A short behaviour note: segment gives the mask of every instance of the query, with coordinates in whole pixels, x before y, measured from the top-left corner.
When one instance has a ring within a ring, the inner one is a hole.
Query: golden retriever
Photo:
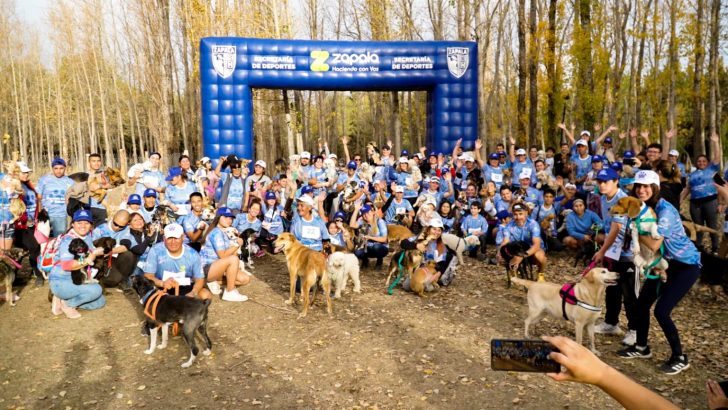
[[[285,304],[293,304],[295,297],[295,288],[297,277],[301,277],[301,291],[303,306],[302,312],[300,313],[299,318],[307,316],[309,304],[313,304],[316,296],[315,292],[310,302],[310,292],[319,279],[324,291],[326,300],[328,314],[332,315],[332,309],[330,293],[331,284],[326,265],[326,258],[324,254],[310,249],[301,244],[291,233],[285,232],[280,235],[274,242],[276,249],[283,250],[286,257],[290,279],[290,297]]]
[[[582,344],[584,327],[586,329],[590,339],[590,348],[595,354],[599,354],[595,347],[594,325],[600,314],[601,308],[604,303],[606,287],[617,284],[618,273],[612,272],[604,268],[593,268],[578,282],[573,287],[574,295],[581,304],[574,304],[564,303],[560,294],[561,285],[547,282],[535,282],[514,277],[510,278],[513,283],[525,286],[528,290],[527,298],[529,309],[529,314],[525,321],[525,337],[529,339],[529,327],[537,322],[547,314],[560,319],[566,315],[569,321],[575,323],[576,342]]]

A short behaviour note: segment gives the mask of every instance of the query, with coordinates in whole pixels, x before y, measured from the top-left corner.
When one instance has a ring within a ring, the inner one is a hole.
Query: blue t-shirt
[[[411,203],[405,199],[398,203],[396,199],[392,199],[385,215],[385,219],[387,223],[391,224],[395,224],[399,223],[395,220],[396,215],[401,214],[406,214],[413,210]]]
[[[188,213],[190,210],[189,199],[191,194],[198,191],[196,185],[187,180],[183,186],[168,185],[165,192],[165,198],[176,206],[185,209]],[[178,214],[183,214],[187,212],[178,211]]]
[[[394,180],[396,185],[404,187],[404,198],[415,198],[418,194],[417,190],[410,189],[408,186],[413,185],[412,174],[405,172],[398,172],[400,173],[394,172],[395,177]]]
[[[137,180],[135,187],[135,193],[142,197],[143,197],[144,192],[147,188],[144,184],[149,184],[150,187],[155,188],[163,188],[167,186],[164,174],[158,170],[144,170],[141,175]]]
[[[21,184],[22,188],[24,192],[23,202],[25,203],[26,207],[26,212],[29,221],[35,221],[35,214],[37,206],[37,199],[36,192],[32,190],[25,184]]]
[[[119,244],[121,239],[129,235],[129,230],[128,226],[116,232],[112,229],[111,224],[113,224],[113,218],[106,223],[94,228],[90,235],[93,241],[101,238],[108,237],[115,239],[117,247]]]
[[[587,208],[584,213],[580,218],[575,211],[566,216],[566,225],[568,234],[576,239],[580,240],[584,239],[585,235],[593,235],[591,228],[593,224],[601,227],[603,223],[597,214]]]
[[[491,181],[495,183],[497,191],[499,190],[503,183],[503,171],[501,167],[491,167],[490,165],[486,165],[482,168],[485,181],[487,182]]]
[[[281,215],[284,209],[282,205],[278,204],[276,206],[268,208],[268,207],[265,203],[263,206],[263,222],[269,223],[270,225],[268,232],[273,235],[279,235],[284,232],[283,225],[283,219]]]
[[[233,222],[233,226],[241,233],[248,229],[253,229],[256,233],[260,232],[262,221],[256,217],[253,221],[249,221],[247,213],[239,213],[235,218]]]
[[[688,179],[689,183],[691,198],[693,200],[704,198],[711,196],[717,195],[717,191],[713,183],[713,175],[719,171],[719,164],[710,163],[707,167],[701,170],[699,169],[691,173]]]
[[[60,178],[56,178],[53,174],[47,174],[40,178],[37,185],[36,190],[41,196],[41,206],[46,209],[50,217],[66,217],[66,202],[65,198],[66,192],[74,183],[69,177],[64,175]]]
[[[145,273],[152,273],[158,280],[163,280],[164,276],[164,272],[180,273],[184,273],[186,277],[191,279],[192,281],[205,278],[202,268],[201,259],[200,255],[193,249],[186,245],[183,245],[182,254],[176,257],[171,256],[168,251],[163,242],[153,246],[148,253],[144,270]]]
[[[386,221],[382,219],[377,219],[377,226],[378,232],[376,236],[371,232],[367,233],[367,235],[379,238],[383,237],[387,237],[388,233],[387,225]],[[370,240],[367,240],[368,245],[375,244],[379,244],[388,247],[388,242],[383,243]],[[359,217],[358,223],[360,227],[364,224],[363,219]]]
[[[320,251],[323,249],[323,240],[329,240],[329,233],[322,219],[314,217],[307,221],[300,216],[298,219],[294,220],[291,226],[291,232],[297,240],[301,242],[305,246],[313,250]]]
[[[185,234],[183,238],[183,244],[189,244],[190,240],[188,235],[195,232],[200,222],[202,222],[201,218],[192,211],[187,214],[177,220],[177,221],[183,228]]]
[[[479,214],[474,218],[471,214],[466,215],[461,222],[461,229],[464,236],[473,235],[485,235],[488,229],[488,224],[486,220],[483,216]]]
[[[600,206],[603,223],[604,234],[608,235],[611,230],[612,221],[620,225],[618,234],[612,246],[607,251],[606,255],[615,254],[621,252],[620,260],[625,259],[630,259],[633,255],[630,247],[625,247],[624,244],[627,227],[630,221],[629,217],[623,216],[612,216],[610,212],[611,208],[622,198],[628,195],[619,189],[611,200],[607,200],[606,195],[601,195],[600,202]],[[618,251],[620,247],[622,251]]]
[[[64,235],[60,240],[58,247],[54,264],[49,275],[49,280],[66,280],[71,281],[71,272],[63,270],[61,266],[61,262],[71,261],[75,259],[73,254],[70,253],[68,248],[75,235]],[[88,246],[90,253],[96,248],[93,245],[93,240],[90,235],[81,238]]]
[[[518,226],[514,220],[499,230],[499,234],[502,230],[503,239],[508,239],[509,242],[523,241],[529,244],[533,244],[533,239],[537,238],[541,239],[541,232],[539,224],[532,219],[528,218],[523,226]],[[542,239],[540,245],[543,250],[544,247],[544,243]]]
[[[242,177],[237,178],[233,177],[228,193],[227,203],[223,204],[218,204],[218,206],[226,206],[232,209],[239,210],[242,208],[242,204],[245,191],[244,183],[245,182]],[[227,173],[222,173],[219,183],[220,187],[224,187],[227,180],[232,175]]]
[[[513,163],[512,167],[513,171],[512,185],[516,187],[520,187],[520,175],[523,169],[527,168],[531,170],[530,177],[531,183],[535,183],[535,178],[536,172],[533,163],[528,158],[525,162],[521,162],[517,160],[517,161]]]
[[[588,172],[592,170],[591,160],[591,156],[587,156],[586,158],[582,158],[577,155],[571,157],[572,163],[576,166],[576,170],[575,174],[577,179],[580,179],[586,176]],[[576,186],[580,189],[582,188],[582,184],[580,183]]]
[[[220,228],[216,226],[207,236],[205,242],[201,249],[200,254],[203,266],[206,266],[214,262],[219,259],[217,252],[226,250],[237,244],[228,238],[227,234]]]
[[[664,257],[668,260],[676,260],[685,264],[696,265],[700,264],[700,254],[695,246],[686,234],[683,226],[680,222],[680,213],[667,201],[661,198],[654,209],[657,214],[658,224],[658,234],[664,237],[663,243],[665,252]]]

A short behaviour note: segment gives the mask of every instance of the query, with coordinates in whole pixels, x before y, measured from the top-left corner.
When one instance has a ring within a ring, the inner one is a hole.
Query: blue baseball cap
[[[226,207],[222,207],[217,210],[216,214],[219,216],[229,217],[234,218],[234,215],[230,209],[231,208]]]
[[[611,144],[613,143],[613,141],[611,137],[607,137],[604,139],[604,143]]]
[[[630,158],[634,158],[635,156],[634,152],[632,150],[628,150],[624,152],[623,157],[623,158],[627,159]]]
[[[157,198],[157,192],[152,188],[148,188],[143,192],[143,196],[146,197],[152,197]]]
[[[93,219],[91,214],[90,211],[83,209],[78,209],[73,215],[72,221],[74,222],[85,221],[91,223],[93,223]]]
[[[490,154],[489,153],[488,159],[491,160],[498,160],[499,158],[499,154],[495,152]]]
[[[409,157],[409,153],[408,150],[404,149],[401,152],[401,156],[404,156]]]
[[[53,159],[52,163],[52,167],[59,166],[59,165],[62,166],[66,167],[67,164],[66,163],[64,159],[59,157],[57,157]]]
[[[598,155],[593,155],[591,159],[591,162],[603,162],[603,161],[602,157]]]
[[[438,153],[435,151],[431,151],[428,156],[428,158],[431,157],[438,157]]]
[[[267,191],[265,194],[265,200],[275,200],[276,198],[276,197],[275,193],[271,191]]]
[[[141,205],[142,201],[141,202],[141,197],[137,194],[133,194],[128,197],[127,204],[131,205],[132,204]]]
[[[606,168],[601,170],[600,170],[595,179],[598,181],[604,181],[619,180],[619,175],[614,169],[610,168]]]
[[[309,185],[305,185],[301,190],[301,194],[303,194],[312,193],[314,190],[314,188]]]
[[[499,157],[506,157],[507,155],[505,151],[500,151],[497,153]]]
[[[345,220],[346,219],[346,215],[344,212],[340,211],[339,211],[334,214],[334,220],[339,219]]]
[[[510,217],[512,216],[510,212],[507,210],[500,210],[496,215],[496,217],[500,220],[502,220],[508,217]]]
[[[610,163],[610,168],[618,172],[622,171],[623,169],[623,164],[620,162],[615,162],[611,164]]]
[[[182,174],[181,170],[182,169],[178,167],[174,167],[169,169],[168,173],[165,179],[165,181],[172,181],[173,178]]]
[[[352,160],[347,163],[347,168],[350,169],[356,170],[357,168],[357,164],[356,162]]]
[[[372,208],[369,204],[366,204],[362,206],[360,210],[360,214],[364,214],[369,212],[373,209]]]

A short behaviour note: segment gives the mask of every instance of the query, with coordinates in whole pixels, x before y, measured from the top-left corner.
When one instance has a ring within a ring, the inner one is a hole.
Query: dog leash
[[[398,275],[393,282],[388,288],[387,293],[392,296],[394,288],[398,285],[403,275],[404,271],[402,263],[402,261],[404,257],[406,251],[402,251],[402,252],[397,262],[399,273]]]

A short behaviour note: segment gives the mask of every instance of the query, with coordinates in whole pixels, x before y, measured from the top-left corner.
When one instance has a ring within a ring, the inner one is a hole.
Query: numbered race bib
[[[522,168],[521,173],[526,175],[530,178],[532,173],[532,169],[527,167],[523,167],[525,168]],[[520,178],[520,175],[519,176]]]
[[[164,270],[162,280],[165,281],[171,278],[175,280],[180,286],[189,286],[191,283],[190,278],[186,277],[184,272],[173,272]]]
[[[502,183],[503,179],[503,175],[501,174],[492,173],[491,176],[491,180],[496,183]]]
[[[320,230],[318,227],[312,226],[303,226],[302,229],[302,236],[304,239],[317,240],[319,239],[321,235]]]
[[[395,211],[397,215],[401,215],[406,213],[406,208],[396,208],[396,211]]]
[[[622,247],[621,242],[618,244],[616,240],[615,243],[605,252],[605,256],[615,261],[619,261],[620,257],[621,257]]]
[[[472,235],[477,235],[481,230],[478,228],[470,228],[472,229],[468,229],[468,233]]]

